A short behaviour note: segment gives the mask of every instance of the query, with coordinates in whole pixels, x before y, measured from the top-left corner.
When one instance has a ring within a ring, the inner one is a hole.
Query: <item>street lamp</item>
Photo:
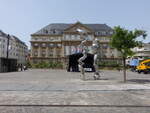
[[[9,61],[8,63],[9,55],[9,47],[10,39],[10,35],[8,33],[7,38],[7,49],[6,53],[7,65],[7,73],[9,70]]]

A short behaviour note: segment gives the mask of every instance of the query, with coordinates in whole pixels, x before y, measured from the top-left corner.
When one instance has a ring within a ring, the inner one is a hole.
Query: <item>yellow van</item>
[[[145,74],[149,72],[150,72],[150,59],[147,59],[139,63],[140,64],[136,67],[138,72],[139,73],[144,72]]]

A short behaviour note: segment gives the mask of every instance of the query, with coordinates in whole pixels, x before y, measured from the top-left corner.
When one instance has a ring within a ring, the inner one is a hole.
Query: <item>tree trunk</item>
[[[124,82],[126,82],[126,59],[127,58],[123,57],[123,72],[124,78]]]

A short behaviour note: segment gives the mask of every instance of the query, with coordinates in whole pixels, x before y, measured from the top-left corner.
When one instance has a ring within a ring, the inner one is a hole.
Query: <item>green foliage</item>
[[[142,44],[142,42],[141,41],[137,41],[137,38],[141,36],[144,38],[147,36],[145,31],[139,30],[130,31],[120,27],[120,26],[114,28],[114,33],[112,37],[112,39],[110,43],[112,47],[117,49],[117,50],[121,52],[122,56],[122,57],[126,58],[128,56],[132,56],[134,53],[130,50],[135,47],[143,45]]]
[[[28,61],[27,60],[26,66],[29,68],[33,67],[32,66],[30,62]]]
[[[150,59],[150,57],[144,57],[144,60],[149,59]]]
[[[131,49],[135,47],[142,46],[142,42],[137,40],[138,37],[142,36],[144,39],[147,35],[146,32],[141,30],[137,30],[137,29],[133,31],[130,31],[120,27],[120,26],[116,27],[114,29],[114,35],[113,33],[112,39],[110,43],[112,47],[118,49],[116,50],[120,51],[123,59],[123,68],[124,78],[124,82],[126,82],[126,60],[127,56],[133,56],[134,54],[132,50]]]
[[[51,69],[56,68],[63,68],[63,64],[60,62],[45,62],[43,61],[32,65],[33,68],[53,68]]]
[[[122,64],[117,63],[117,61],[100,61],[98,64],[99,67],[118,67]]]

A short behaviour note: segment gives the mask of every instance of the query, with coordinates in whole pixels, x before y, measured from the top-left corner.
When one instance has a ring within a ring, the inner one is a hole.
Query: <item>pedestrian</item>
[[[21,71],[23,71],[23,65],[22,64],[20,65]]]

